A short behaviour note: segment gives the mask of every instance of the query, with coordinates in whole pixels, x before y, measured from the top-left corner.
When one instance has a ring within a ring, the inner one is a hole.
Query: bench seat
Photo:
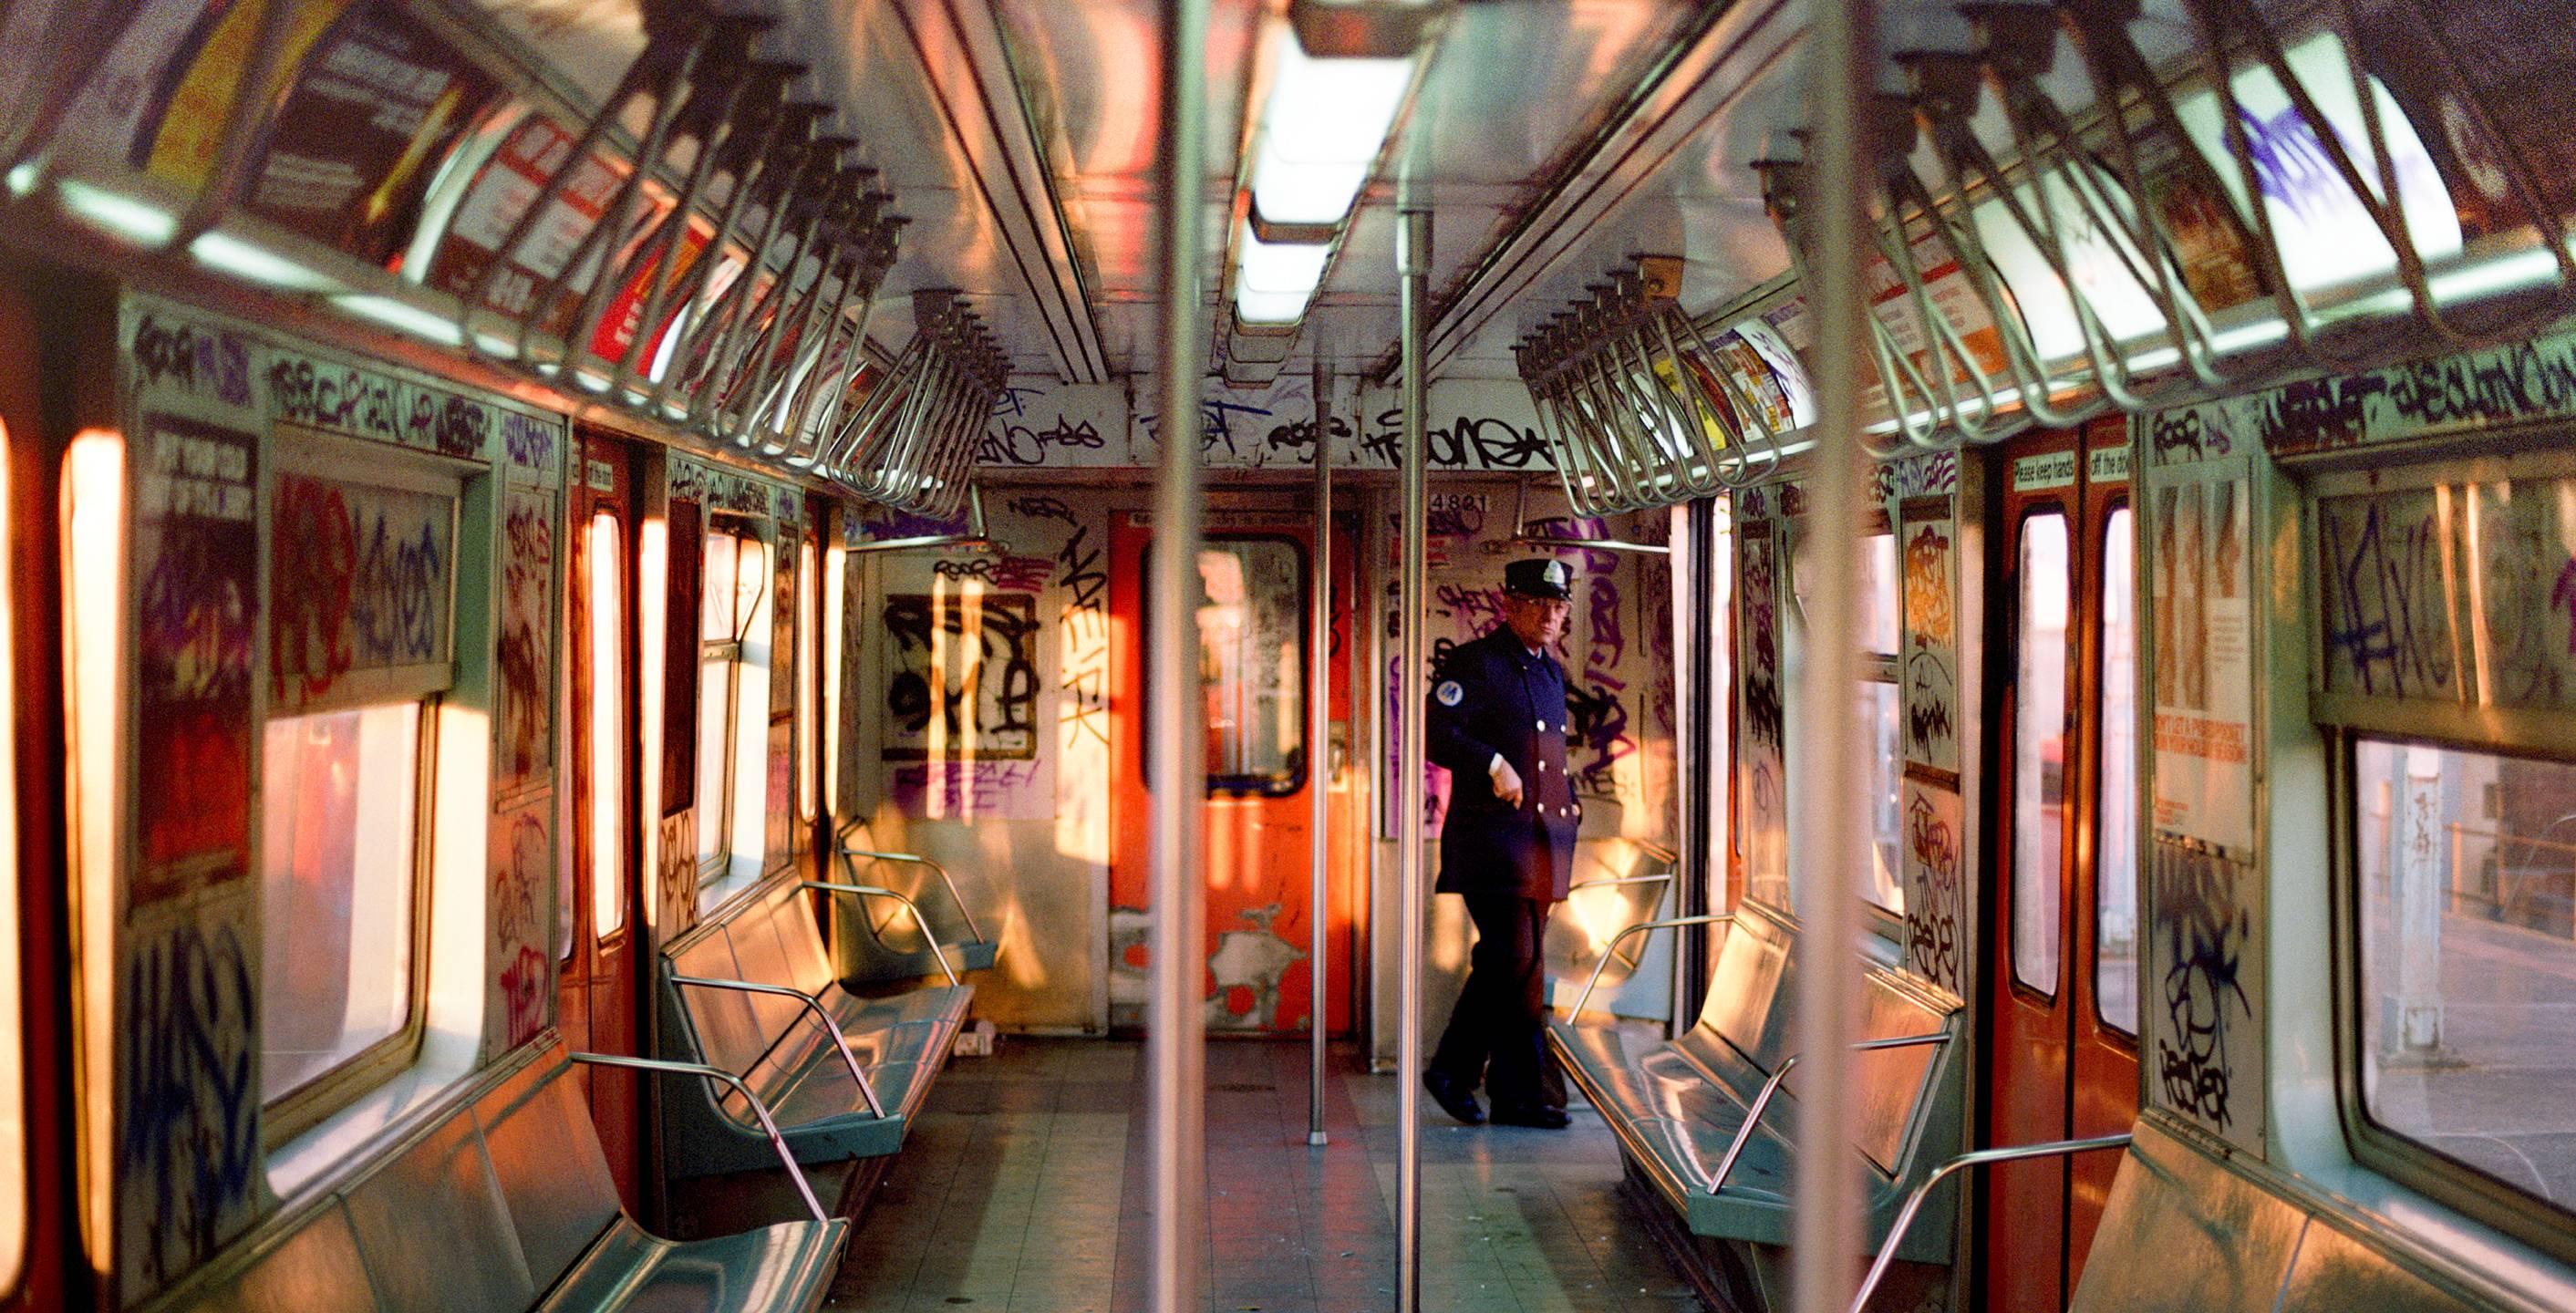
[[[1608,1122],[1638,1174],[1663,1197],[1693,1235],[1760,1244],[1787,1244],[1792,1230],[1799,1078],[1794,1068],[1748,1134],[1743,1130],[1767,1080],[1792,1058],[1795,931],[1758,905],[1748,904],[1729,925],[1704,1011],[1690,1032],[1670,1043],[1648,1026],[1555,1016],[1548,1037],[1570,1078]],[[1872,1247],[1882,1242],[1910,1190],[1962,1146],[1965,1073],[1958,1003],[1874,963],[1864,970],[1865,1041],[1891,1041],[1938,1035],[1941,1040],[1857,1054],[1864,1129],[1858,1148],[1872,1174],[1867,1203]],[[1952,1259],[1956,1186],[1948,1185],[1899,1245],[1898,1258],[1945,1264]],[[1744,1143],[1720,1190],[1710,1189],[1739,1134]]]
[[[150,1313],[518,1313],[524,1309],[555,1313],[814,1313],[827,1293],[849,1233],[845,1219],[800,1220],[698,1241],[673,1242],[643,1231],[622,1209],[570,1055],[551,1037],[502,1059],[441,1110],[309,1198],[296,1202],[146,1306]]]
[[[842,883],[864,887],[861,867],[926,870],[942,888],[934,897],[926,880],[916,881],[910,911],[890,907],[872,912],[866,900],[836,893],[830,925],[831,950],[839,978],[850,983],[887,983],[991,969],[1000,957],[1000,941],[976,923],[955,883],[941,864],[925,856],[854,847],[855,820],[841,832],[838,860]],[[954,929],[934,924],[949,919],[945,908],[955,912]]]
[[[659,974],[664,1051],[740,1074],[771,1110],[798,1161],[822,1163],[895,1154],[963,1025],[973,992],[969,985],[918,985],[894,993],[854,992],[833,975],[798,880],[781,876],[753,891],[665,949]],[[734,1091],[672,1089],[664,1101],[666,1158],[674,1176],[688,1177],[767,1169],[775,1164],[772,1149],[746,1102]],[[794,991],[800,998],[690,981],[739,982]],[[872,1111],[849,1067],[855,1059],[878,1105]],[[840,1038],[816,1014],[828,1014]]]

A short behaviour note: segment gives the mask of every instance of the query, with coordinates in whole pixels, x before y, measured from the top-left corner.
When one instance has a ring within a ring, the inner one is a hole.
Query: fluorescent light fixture
[[[1250,185],[1259,212],[1266,222],[1301,225],[1338,225],[1348,214],[1391,130],[1414,72],[1412,58],[1317,58],[1307,55],[1286,23],[1272,25],[1274,78],[1262,114],[1262,137]]]
[[[64,210],[116,235],[141,244],[155,246],[166,244],[177,232],[178,216],[150,203],[69,178],[59,186]]]
[[[1250,324],[1293,324],[1302,318],[1320,283],[1330,251],[1328,245],[1299,243],[1263,243],[1246,224],[1239,225],[1236,240],[1235,300],[1238,317]]]
[[[191,242],[188,252],[201,264],[248,281],[295,292],[331,292],[343,290],[342,282],[291,258],[220,231],[208,231]]]
[[[368,294],[346,294],[330,297],[333,304],[353,314],[442,345],[453,347],[463,345],[463,335],[454,320],[392,297]]]

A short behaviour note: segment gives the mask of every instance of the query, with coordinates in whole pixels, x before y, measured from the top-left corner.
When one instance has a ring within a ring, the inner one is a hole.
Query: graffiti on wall
[[[559,923],[567,911],[559,905],[549,794],[512,814],[493,818],[490,868],[489,963],[493,973],[485,1035],[492,1052],[511,1048],[535,1038],[552,1021],[556,992],[554,964],[570,927]]]
[[[276,479],[271,525],[269,626],[272,697],[285,709],[333,694],[352,675],[441,662],[448,659],[455,559],[456,499],[442,494],[287,472]]]
[[[2261,981],[2255,912],[2249,903],[2258,882],[2251,868],[2180,843],[2160,839],[2154,843],[2149,901],[2154,929],[2149,975],[2157,1006],[2150,1010],[2154,1052],[2147,1058],[2148,1084],[2156,1103],[2259,1155],[2263,1144],[2262,1112]]]
[[[556,552],[555,497],[553,492],[512,487],[504,495],[500,611],[497,646],[500,753],[496,785],[503,792],[551,777],[554,745],[553,700]]]
[[[236,923],[217,915],[138,933],[125,963],[120,1000],[123,1010],[118,1171],[120,1268],[131,1289],[152,1290],[196,1267],[251,1222],[257,1205],[257,1170],[261,1157],[257,967]]]
[[[1025,593],[889,594],[882,615],[889,665],[886,704],[888,716],[883,756],[892,762],[964,758],[1030,759],[1036,755],[1037,651],[1036,598]]]
[[[1905,965],[1909,970],[1956,993],[1963,989],[1962,965],[1966,944],[1961,928],[1964,894],[1960,878],[1962,833],[1960,796],[1956,793],[1907,780],[1902,824],[1905,889]]]
[[[696,817],[693,809],[685,809],[661,818],[658,828],[658,862],[655,874],[655,894],[660,911],[656,928],[665,941],[696,925],[698,883]]]
[[[1900,672],[1904,715],[1904,756],[1951,774],[1958,770],[1960,705],[1956,674],[1958,659],[1954,608],[1953,525],[1948,498],[1929,498],[1902,504],[1898,532],[1904,638]]]
[[[2576,528],[2565,524],[2560,507],[2576,480],[2521,480],[2403,490],[2320,499],[2316,507],[2326,687],[2336,693],[2374,697],[2472,701],[2514,707],[2576,707]],[[2463,620],[2474,626],[2474,642],[2461,629]],[[2475,663],[2462,669],[2461,656],[2474,653]]]

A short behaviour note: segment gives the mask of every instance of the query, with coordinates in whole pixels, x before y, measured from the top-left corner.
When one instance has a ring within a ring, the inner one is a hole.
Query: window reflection
[[[2516,1187],[2553,1201],[2576,1198],[2576,765],[2364,738],[2354,746],[2354,850],[2360,905],[2360,1056],[2364,1110],[2385,1128]]]
[[[1307,585],[1303,555],[1294,544],[1272,538],[1211,541],[1200,553],[1200,572],[1205,599],[1197,612],[1208,771],[1211,787],[1268,792],[1293,792],[1304,775],[1304,633]]]
[[[2137,824],[2134,583],[2134,552],[2130,508],[2120,507],[2109,515],[2103,538],[2104,579],[2101,624],[2102,676],[2101,739],[2096,834],[2095,996],[2102,1021],[2134,1036],[2138,1029],[2137,968]]]
[[[2058,989],[2060,951],[2066,661],[2069,596],[2068,532],[2064,514],[2051,511],[2024,521],[2018,567],[2019,598],[2013,751],[2012,960],[2017,981],[2053,997]]]

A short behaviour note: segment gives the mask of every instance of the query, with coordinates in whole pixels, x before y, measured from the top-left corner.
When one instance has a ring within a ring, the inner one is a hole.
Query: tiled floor
[[[847,1313],[977,1309],[1107,1313],[1145,1308],[1149,1233],[1141,1205],[1146,1161],[1139,1044],[1097,1041],[1005,1039],[995,1057],[950,1064],[853,1244],[830,1309]],[[1328,1147],[1308,1148],[1304,1045],[1222,1041],[1208,1051],[1208,1308],[1219,1313],[1373,1313],[1394,1308],[1395,1078],[1359,1074],[1344,1060],[1327,1086]],[[1688,1313],[1698,1307],[1618,1192],[1618,1154],[1607,1129],[1585,1110],[1568,1132],[1456,1127],[1425,1101],[1423,1313],[1567,1313],[1624,1310]]]

